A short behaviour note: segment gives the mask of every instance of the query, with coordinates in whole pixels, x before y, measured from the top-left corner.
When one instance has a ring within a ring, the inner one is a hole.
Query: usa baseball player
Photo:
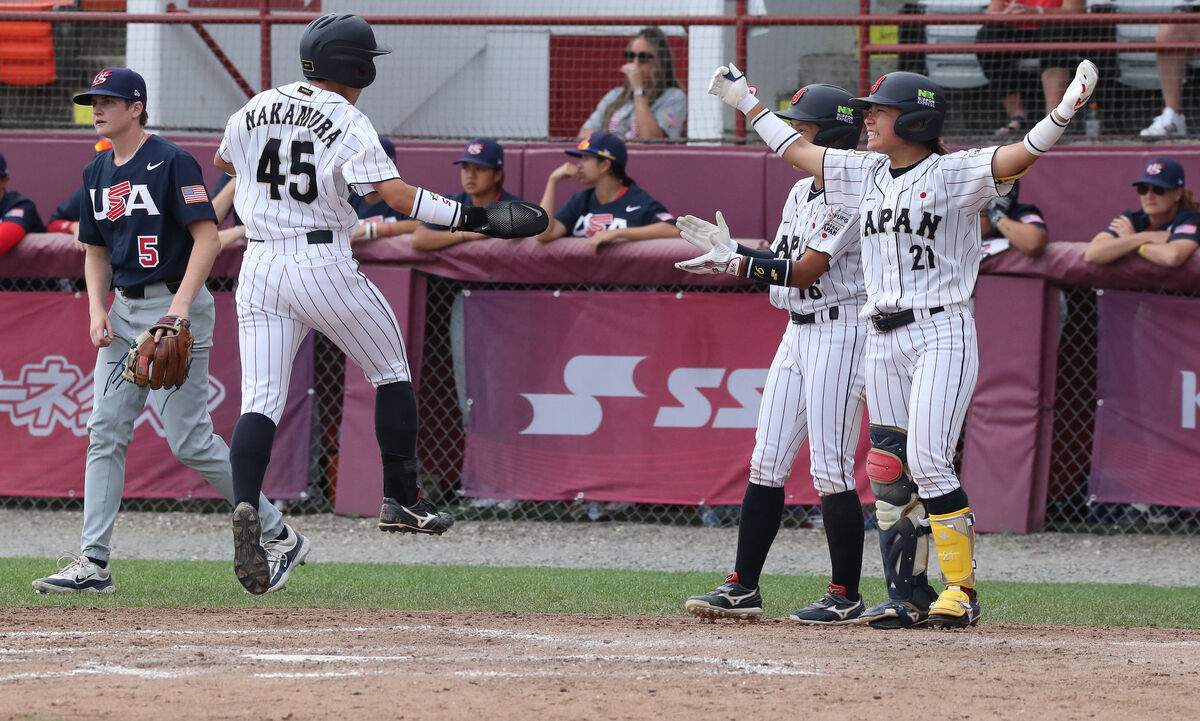
[[[976,624],[980,616],[974,561],[974,516],[953,469],[953,456],[978,373],[978,350],[970,304],[980,259],[980,212],[991,199],[1009,192],[1013,182],[1058,141],[1071,118],[1093,93],[1098,73],[1094,64],[1083,60],[1060,105],[1030,130],[1021,143],[947,153],[939,138],[946,110],[944,91],[925,76],[898,71],[877,79],[868,96],[850,101],[864,111],[868,153],[817,147],[767,111],[748,91],[744,74],[732,65],[716,70],[708,91],[745,113],[758,134],[788,162],[813,174],[832,203],[859,208],[864,271],[868,300],[862,312],[874,328],[867,341],[867,397],[872,423],[868,473],[875,493],[890,600],[863,613],[859,620],[881,627],[908,627],[922,622],[938,628],[961,628]],[[927,609],[918,595],[893,594],[893,586],[906,582],[903,571],[922,562],[917,557],[926,527],[933,537],[945,588]]]
[[[249,593],[265,593],[269,583],[268,557],[259,542],[260,519],[252,502],[260,491],[297,348],[311,328],[325,334],[360,366],[376,390],[376,432],[382,456],[385,493],[378,527],[383,531],[442,534],[455,522],[420,494],[416,454],[417,408],[399,325],[379,290],[359,271],[350,251],[349,236],[358,219],[347,198],[348,188],[421,220],[502,238],[532,236],[544,230],[549,219],[539,207],[521,202],[500,202],[464,209],[459,203],[404,183],[381,146],[370,120],[353,104],[376,77],[374,58],[392,51],[377,43],[369,23],[352,14],[328,14],[309,23],[300,42],[301,67],[306,80],[261,92],[231,116],[215,158],[215,165],[238,178],[233,204],[245,224],[247,244],[236,293],[242,370],[242,412],[230,445],[237,505],[233,515],[236,575]]]
[[[861,508],[853,476],[855,451],[865,404],[862,358],[868,324],[858,316],[866,299],[860,262],[857,212],[829,204],[820,185],[807,177],[795,183],[790,192],[770,251],[753,251],[731,242],[719,212],[717,226],[687,215],[678,220],[681,235],[708,253],[676,266],[693,273],[731,272],[771,283],[770,299],[773,306],[788,311],[790,318],[765,382],[747,488],[744,496],[734,571],[715,591],[687,599],[685,607],[691,614],[707,618],[756,619],[764,613],[758,578],[780,525],[785,498],[784,485],[806,436],[810,442],[810,468],[821,502],[832,567],[831,581],[824,597],[789,617],[804,623],[826,625],[854,621],[865,609],[859,591],[864,533]],[[862,129],[862,114],[847,105],[852,95],[841,87],[819,84],[800,88],[788,109],[777,114],[819,147],[856,148]]]
[[[228,446],[214,431],[207,407],[215,301],[204,284],[219,248],[214,212],[207,198],[199,165],[188,153],[167,140],[145,132],[146,85],[140,74],[126,68],[107,68],[96,75],[90,90],[75,96],[74,103],[91,106],[97,132],[111,141],[113,147],[100,153],[83,171],[83,199],[79,218],[79,240],[86,245],[85,272],[91,316],[90,339],[98,349],[94,378],[94,405],[88,421],[89,442],[84,477],[84,517],[80,554],[56,574],[32,582],[38,592],[114,592],[110,568],[110,542],[125,480],[125,459],[136,421],[149,397],[162,420],[169,446],[176,457],[199,474],[231,502],[234,497]],[[178,388],[153,390],[121,381],[122,356],[136,337],[166,314],[189,318],[195,339],[188,381]],[[282,522],[279,512],[261,493],[253,497],[262,516],[268,567],[268,591],[284,587],[294,566],[304,562],[309,541]],[[110,287],[117,289],[111,309],[104,309]]]

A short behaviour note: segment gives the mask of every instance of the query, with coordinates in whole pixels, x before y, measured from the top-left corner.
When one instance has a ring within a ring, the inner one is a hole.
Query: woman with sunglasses
[[[769,111],[750,93],[744,74],[732,65],[716,69],[708,91],[746,115],[749,124],[778,155],[823,185],[827,203],[858,209],[866,300],[861,315],[871,326],[865,349],[866,387],[871,446],[866,464],[875,502],[890,600],[863,612],[858,621],[882,628],[904,628],[921,624],[939,628],[963,628],[977,624],[980,616],[974,559],[974,515],[952,463],[977,378],[979,363],[972,299],[980,261],[980,212],[993,199],[1008,193],[1014,180],[1058,142],[1071,118],[1092,94],[1099,73],[1092,62],[1083,61],[1058,106],[1031,129],[1020,143],[948,153],[940,137],[947,108],[944,91],[926,76],[898,71],[879,77],[867,96],[851,99],[846,105],[863,110],[868,152],[827,148],[812,143]],[[914,594],[900,593],[922,563],[920,545],[914,557],[908,538],[928,540],[931,535],[945,586],[932,604]],[[767,277],[788,278],[789,263],[764,260],[738,266]]]
[[[676,80],[673,55],[665,35],[658,27],[647,27],[638,32],[631,40],[624,54],[624,64],[619,68],[625,77],[624,85],[612,89],[604,96],[578,133],[578,137],[585,138],[597,131],[609,132],[623,138],[646,139],[680,139],[687,108],[686,95]]]
[[[1183,167],[1174,159],[1159,157],[1147,162],[1140,178],[1133,183],[1141,202],[1141,210],[1128,210],[1112,220],[1108,227],[1092,239],[1085,253],[1085,260],[1098,264],[1107,264],[1133,252],[1158,266],[1173,267],[1181,266],[1196,251],[1200,237],[1200,205],[1186,186]]]

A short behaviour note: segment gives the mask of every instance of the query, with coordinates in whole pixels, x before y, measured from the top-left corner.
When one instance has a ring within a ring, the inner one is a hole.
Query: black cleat
[[[266,593],[270,587],[270,572],[267,554],[261,542],[261,528],[256,509],[248,503],[243,502],[238,504],[233,513],[232,521],[235,546],[235,556],[234,571],[245,590],[252,594],[259,595]]]
[[[454,519],[447,513],[438,511],[432,503],[421,496],[413,506],[405,506],[392,498],[384,497],[380,514],[379,529],[384,532],[417,533],[439,535],[443,533],[454,525]]]
[[[750,589],[740,584],[736,571],[727,577],[726,582],[710,593],[691,597],[684,604],[688,613],[703,618],[711,619],[727,618],[756,621],[763,615],[763,600],[757,589]]]
[[[792,620],[811,625],[843,625],[855,623],[862,614],[865,607],[861,597],[855,601],[850,601],[846,596],[846,589],[842,586],[829,583],[828,592],[820,599],[803,609],[793,611],[788,618]]]

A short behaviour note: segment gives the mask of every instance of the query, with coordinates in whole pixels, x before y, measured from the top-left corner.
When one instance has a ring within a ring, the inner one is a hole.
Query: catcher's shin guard
[[[973,553],[974,545],[973,515],[968,507],[952,513],[930,515],[929,520],[936,547],[938,559],[946,588],[931,607],[929,619],[930,625],[941,628],[959,628],[977,624],[980,614],[978,602],[974,588],[976,581]]]
[[[886,628],[909,627],[923,620],[936,594],[928,582],[928,523],[924,507],[917,494],[917,487],[908,474],[906,463],[906,434],[900,429],[872,425],[870,432],[872,448],[868,456],[868,473],[876,499],[876,520],[889,601],[864,612],[862,619],[871,625]]]

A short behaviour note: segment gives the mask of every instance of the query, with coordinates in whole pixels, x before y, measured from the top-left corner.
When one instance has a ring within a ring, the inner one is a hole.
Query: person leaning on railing
[[[448,197],[468,207],[473,206],[482,207],[497,200],[510,201],[521,199],[504,188],[505,173],[503,147],[498,141],[488,137],[476,137],[465,146],[462,156],[452,163],[459,165],[462,192]],[[416,250],[438,250],[468,241],[484,239],[490,237],[482,233],[453,231],[448,226],[430,223],[422,223],[412,232],[411,247]]]
[[[45,230],[33,201],[15,191],[8,190],[7,186],[9,178],[6,159],[0,154],[0,254],[6,253],[29,233],[39,233]]]
[[[578,133],[579,138],[586,138],[596,131],[605,131],[625,138],[648,139],[664,138],[677,139],[681,137],[687,109],[686,95],[675,78],[673,54],[664,33],[658,27],[647,27],[639,31],[631,40],[625,51],[625,63],[619,68],[626,78],[623,86],[616,87],[606,93]]]
[[[1110,222],[1108,228],[1096,234],[1085,251],[1085,260],[1097,264],[1108,264],[1134,252],[1158,266],[1178,267],[1188,260],[1200,244],[1200,205],[1186,186],[1183,166],[1171,158],[1161,157],[1149,160],[1145,165],[1141,177],[1133,183],[1141,203],[1141,210],[1127,210]]]

